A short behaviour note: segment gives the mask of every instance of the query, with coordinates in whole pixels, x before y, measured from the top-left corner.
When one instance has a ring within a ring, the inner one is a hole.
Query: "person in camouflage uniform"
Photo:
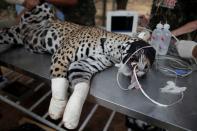
[[[127,6],[128,0],[116,0],[117,8],[117,10],[125,10]]]
[[[8,2],[13,4],[17,4],[24,5],[27,9],[31,9],[36,6],[36,5],[40,3],[47,2],[50,4],[54,5],[57,9],[63,13],[65,19],[64,20],[72,22],[78,24],[82,25],[91,26],[95,25],[95,20],[96,10],[94,0],[5,0]]]
[[[75,5],[71,7],[55,6],[61,11],[62,11],[65,16],[65,20],[68,21],[78,24],[82,25],[91,26],[95,25],[95,20],[96,10],[94,0],[78,0],[78,3]]]
[[[171,31],[180,27],[191,21],[197,20],[197,11],[196,7],[197,3],[197,0],[153,0],[152,8],[150,17],[149,26],[151,30],[155,29],[157,23],[158,24],[159,22],[163,23],[167,23],[170,24],[170,29]],[[197,31],[195,31],[191,33],[191,39],[193,40],[197,40],[196,35],[197,35]],[[187,34],[185,34],[180,36],[181,39],[187,39]]]
[[[153,30],[159,22],[163,23],[167,23],[166,22],[170,25],[170,29],[173,33],[173,30],[177,29],[186,24],[192,21],[197,20],[197,8],[196,10],[197,1],[195,0],[153,0],[152,8],[151,13],[149,24],[150,29],[152,29]],[[183,39],[186,40],[190,39],[194,41],[197,41],[197,32],[195,29],[195,31],[178,36],[179,39]],[[178,52],[175,45],[174,44],[170,44],[170,46],[168,52],[169,55],[178,56]]]

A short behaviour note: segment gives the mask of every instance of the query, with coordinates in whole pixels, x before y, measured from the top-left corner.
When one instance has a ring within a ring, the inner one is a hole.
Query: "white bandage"
[[[193,41],[181,40],[180,42],[176,43],[176,45],[179,55],[184,58],[193,58],[193,50],[196,45],[197,47],[197,43]]]
[[[67,92],[68,86],[69,85],[68,80],[67,80],[64,78],[53,78],[51,81],[52,95],[53,98],[60,100],[65,100],[67,96]]]
[[[73,129],[76,128],[79,122],[80,117],[83,105],[85,101],[89,91],[89,83],[83,82],[79,83],[74,86],[74,91],[68,101],[64,114],[63,118],[64,126],[69,129]]]
[[[24,0],[7,0],[5,1],[11,4],[21,4],[21,5],[26,1]]]
[[[64,78],[55,78],[51,80],[52,96],[49,108],[49,114],[52,119],[60,119],[58,118],[62,117],[65,107],[67,103],[67,94],[68,84],[69,86],[68,80],[67,80]]]

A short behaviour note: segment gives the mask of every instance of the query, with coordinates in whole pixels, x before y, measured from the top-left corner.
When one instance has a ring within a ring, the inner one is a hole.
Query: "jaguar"
[[[73,129],[77,127],[80,117],[83,105],[89,92],[91,79],[93,75],[110,67],[118,63],[121,63],[127,65],[125,67],[131,70],[134,68],[132,63],[137,63],[134,65],[142,65],[136,69],[136,74],[145,74],[150,68],[154,61],[155,55],[155,50],[145,41],[139,38],[121,34],[109,32],[95,26],[83,26],[68,22],[61,22],[55,19],[53,13],[47,3],[42,3],[31,10],[25,12],[22,17],[19,24],[5,29],[0,29],[0,44],[13,44],[22,45],[29,50],[36,53],[48,53],[52,54],[50,71],[51,77],[51,84],[52,96],[49,107],[49,114],[52,119],[59,119],[63,117],[64,126],[69,129]],[[69,96],[68,89],[71,86],[73,91]]]

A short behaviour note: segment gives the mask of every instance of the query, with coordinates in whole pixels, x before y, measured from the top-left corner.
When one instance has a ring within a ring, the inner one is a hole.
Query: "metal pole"
[[[103,131],[107,131],[114,117],[116,112],[114,111],[113,111],[110,116],[103,130]]]
[[[48,125],[53,128],[59,131],[66,131],[66,130],[61,128],[50,122],[45,119],[44,119],[36,114],[34,114],[34,113],[29,111],[23,107],[19,105],[18,105],[10,100],[5,98],[6,97],[4,97],[0,95],[0,100],[1,100],[10,105],[20,110],[36,119],[45,124]]]
[[[105,26],[106,13],[106,4],[107,0],[103,0],[103,16],[102,14],[103,19],[102,17],[103,21],[102,25]]]
[[[78,131],[82,131],[85,127],[93,115],[97,109],[98,108],[98,104],[96,104],[92,109],[88,116],[87,117],[82,124]]]

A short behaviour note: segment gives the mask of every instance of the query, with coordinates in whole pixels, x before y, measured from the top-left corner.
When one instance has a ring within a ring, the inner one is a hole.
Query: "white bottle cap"
[[[164,29],[168,29],[169,30],[170,29],[170,25],[166,23],[165,25],[164,23]]]
[[[156,28],[161,29],[163,28],[163,26],[160,22],[159,24],[157,24]]]

